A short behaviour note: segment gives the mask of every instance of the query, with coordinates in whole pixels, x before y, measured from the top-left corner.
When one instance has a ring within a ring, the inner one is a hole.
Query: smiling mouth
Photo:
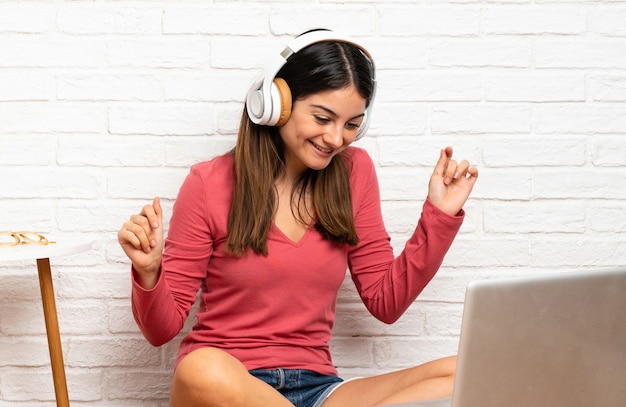
[[[328,154],[332,153],[334,151],[331,149],[327,149],[323,148],[320,146],[311,141],[309,142],[319,151]]]

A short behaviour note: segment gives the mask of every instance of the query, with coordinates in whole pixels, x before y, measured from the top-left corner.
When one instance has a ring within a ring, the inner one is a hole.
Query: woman
[[[336,298],[347,268],[366,307],[377,318],[389,324],[399,318],[436,273],[465,216],[462,208],[479,174],[467,161],[456,162],[449,147],[442,150],[429,184],[428,196],[415,232],[400,255],[395,259],[382,220],[378,185],[373,163],[365,151],[349,145],[365,132],[375,90],[374,65],[367,51],[352,41],[327,31],[312,31],[296,38],[281,54],[283,59],[269,64],[264,77],[249,92],[235,148],[227,154],[193,166],[175,202],[167,239],[163,232],[162,211],[158,197],[122,226],[117,239],[132,263],[132,302],[135,319],[146,338],[156,347],[167,342],[179,333],[200,290],[200,303],[194,328],[181,341],[170,397],[171,407],[247,406],[363,407],[450,396],[456,359],[446,358],[413,368],[374,377],[342,381],[332,363],[328,345],[335,316]]]

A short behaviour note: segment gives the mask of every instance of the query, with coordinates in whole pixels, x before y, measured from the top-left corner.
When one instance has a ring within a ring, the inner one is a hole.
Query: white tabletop
[[[0,246],[0,262],[31,260],[71,255],[76,254],[90,250],[93,246],[93,242],[86,242],[63,242],[44,245],[36,244],[28,244],[12,246]]]

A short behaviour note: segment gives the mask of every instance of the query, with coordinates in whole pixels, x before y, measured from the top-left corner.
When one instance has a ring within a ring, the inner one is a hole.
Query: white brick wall
[[[465,285],[472,279],[576,268],[625,266],[626,260],[626,1],[544,0],[490,0],[410,1],[406,0],[208,1],[5,1],[0,2],[0,230],[30,229],[46,232],[58,240],[77,237],[96,241],[93,251],[52,261],[70,397],[74,406],[165,407],[177,340],[160,348],[150,347],[137,330],[130,311],[128,263],[116,242],[116,231],[127,217],[155,195],[162,196],[168,212],[189,166],[227,150],[233,142],[246,89],[270,54],[290,36],[312,27],[329,27],[352,33],[375,55],[380,85],[370,135],[358,143],[369,150],[378,165],[385,219],[397,251],[415,226],[438,149],[449,144],[481,169],[480,180],[466,208],[468,217],[438,276],[404,317],[393,326],[382,325],[366,313],[348,279],[342,290],[333,348],[336,363],[344,376],[380,373],[456,352]],[[0,406],[36,407],[53,405],[54,396],[35,265],[26,262],[0,265]]]

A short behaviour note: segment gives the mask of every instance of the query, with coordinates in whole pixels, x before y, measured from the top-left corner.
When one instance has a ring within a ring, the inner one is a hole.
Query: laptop
[[[573,271],[512,278],[476,281],[470,283],[467,288],[462,323],[455,383],[452,398],[399,404],[394,407],[626,407],[626,269],[615,270]]]

